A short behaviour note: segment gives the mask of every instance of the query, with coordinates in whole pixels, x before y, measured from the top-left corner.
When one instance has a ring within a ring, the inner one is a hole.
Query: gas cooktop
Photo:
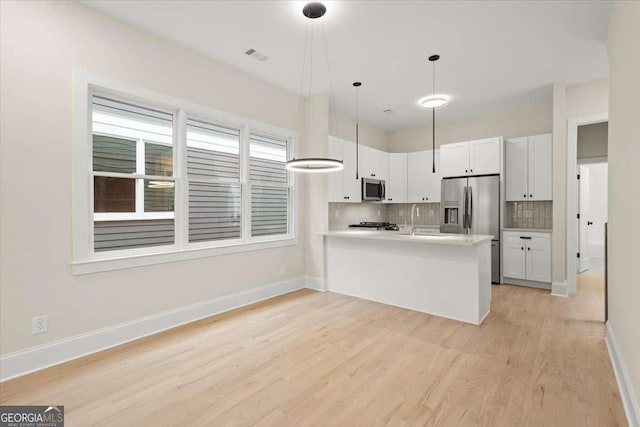
[[[358,224],[353,224],[348,227],[355,228],[372,228],[380,230],[398,231],[400,227],[396,224],[392,224],[388,222],[361,222]]]

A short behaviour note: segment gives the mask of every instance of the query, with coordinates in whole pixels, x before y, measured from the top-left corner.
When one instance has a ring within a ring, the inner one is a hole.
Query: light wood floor
[[[604,340],[602,281],[584,275],[577,295],[570,298],[550,297],[547,291],[503,285],[493,288],[492,314],[479,327],[336,294],[300,291],[250,307],[199,322],[1,384],[0,399],[1,404],[64,404],[68,426],[184,425],[289,426],[319,425],[338,426],[410,425],[585,426],[627,425]]]

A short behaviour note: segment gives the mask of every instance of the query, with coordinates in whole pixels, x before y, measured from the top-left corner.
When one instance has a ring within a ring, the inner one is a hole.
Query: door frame
[[[577,185],[572,184],[576,181],[578,167],[577,150],[578,127],[585,125],[608,122],[609,118],[609,113],[600,113],[600,114],[578,117],[568,119],[567,126],[567,158],[565,182],[566,186],[566,267],[567,291],[569,295],[577,292],[577,247],[578,223],[575,219],[577,214]]]

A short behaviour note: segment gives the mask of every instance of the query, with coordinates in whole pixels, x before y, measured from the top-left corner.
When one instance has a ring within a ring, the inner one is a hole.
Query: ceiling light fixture
[[[303,88],[305,65],[307,54],[307,48],[309,45],[309,79],[308,94],[310,95],[311,91],[313,64],[313,30],[314,20],[322,17],[326,12],[326,8],[321,2],[313,2],[305,5],[302,11],[303,15],[309,19],[309,30],[306,37],[301,76],[300,92],[298,114],[298,129],[300,129],[300,120],[301,116],[300,111],[301,103],[303,95]],[[307,157],[305,158],[295,158],[287,162],[286,169],[292,172],[315,173],[322,173],[342,170],[344,166],[342,160],[320,157]],[[322,25],[322,29],[330,86],[330,94],[331,92],[331,78],[329,66],[329,58],[324,25]]]
[[[444,106],[448,103],[450,98],[446,95],[442,95],[438,94],[439,95],[431,95],[423,98],[418,101],[418,105],[424,109],[428,109],[439,108]]]

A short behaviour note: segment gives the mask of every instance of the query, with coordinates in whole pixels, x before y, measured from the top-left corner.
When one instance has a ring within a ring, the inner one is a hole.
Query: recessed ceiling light
[[[424,109],[428,109],[439,108],[445,105],[449,102],[450,98],[448,95],[438,94],[435,95],[431,95],[423,98],[418,101],[419,106]]]

